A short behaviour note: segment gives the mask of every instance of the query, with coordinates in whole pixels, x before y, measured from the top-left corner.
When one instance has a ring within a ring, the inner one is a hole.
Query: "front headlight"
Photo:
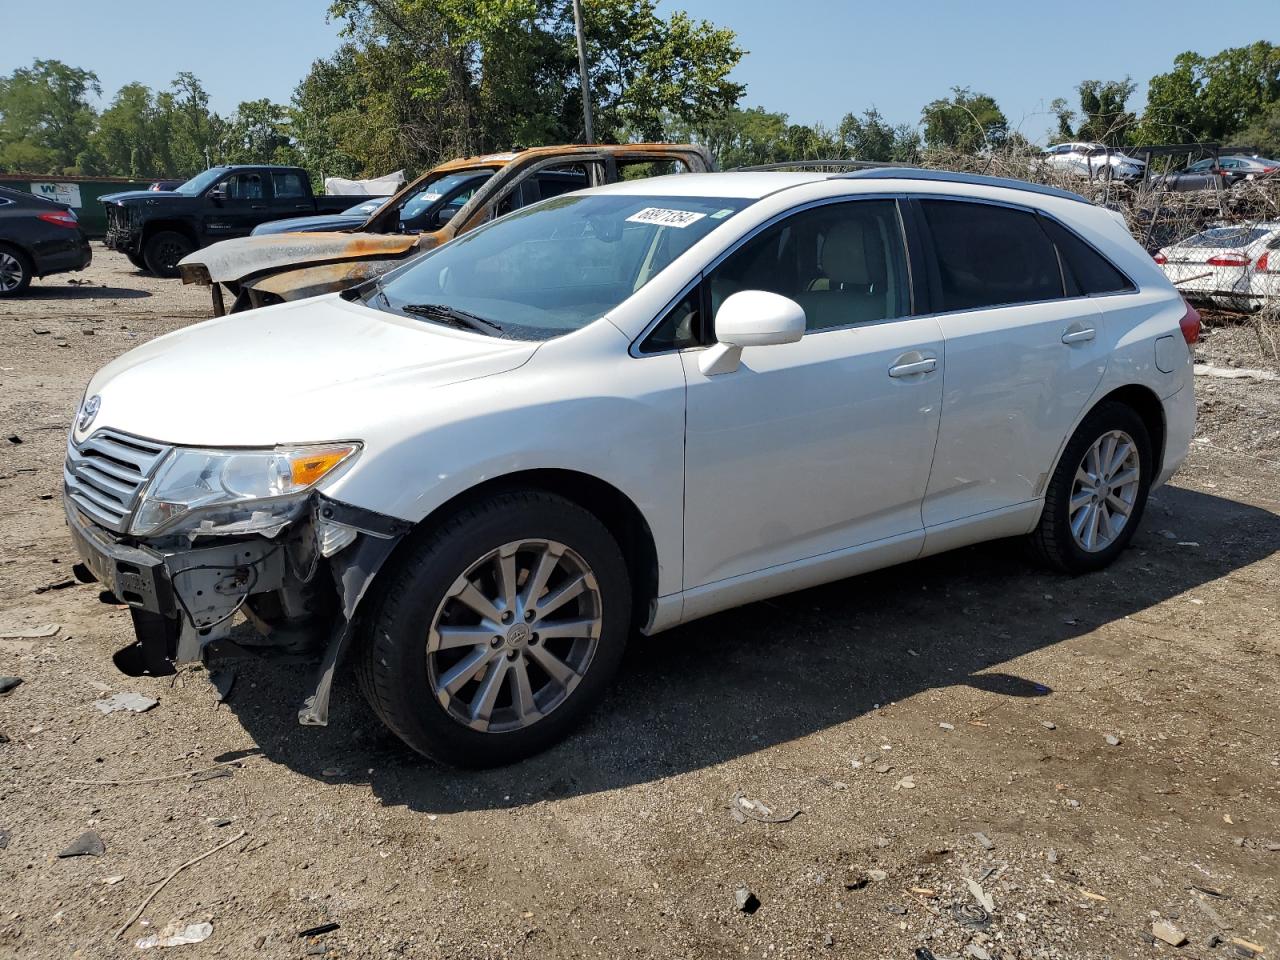
[[[224,534],[261,533],[270,536],[298,515],[308,490],[359,451],[359,443],[336,443],[260,450],[175,449],[167,456],[148,486],[129,528],[134,535],[151,535],[159,532]]]

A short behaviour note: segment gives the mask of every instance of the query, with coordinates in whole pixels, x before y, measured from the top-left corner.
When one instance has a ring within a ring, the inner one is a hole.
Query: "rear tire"
[[[29,287],[33,274],[33,268],[30,260],[24,252],[15,247],[0,244],[0,297],[19,295]]]
[[[600,701],[618,667],[630,629],[631,589],[627,569],[617,543],[596,516],[562,497],[535,489],[500,493],[460,510],[410,547],[394,568],[387,571],[373,601],[356,669],[361,688],[380,719],[410,747],[429,758],[459,767],[490,767],[514,762],[543,750],[564,737]],[[561,589],[572,598],[557,605]]]
[[[181,259],[194,250],[194,246],[190,239],[183,234],[175,231],[159,231],[148,238],[143,247],[143,257],[146,267],[155,275],[162,278],[175,278],[179,276],[178,263]]]
[[[1076,574],[1098,570],[1110,564],[1129,544],[1142,517],[1154,471],[1154,462],[1150,437],[1142,418],[1128,405],[1115,401],[1106,401],[1089,413],[1068,442],[1046,491],[1044,507],[1038,526],[1029,538],[1032,555],[1046,565],[1065,573]]]

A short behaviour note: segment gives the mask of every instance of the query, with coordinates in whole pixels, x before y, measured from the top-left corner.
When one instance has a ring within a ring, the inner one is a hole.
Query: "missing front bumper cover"
[[[299,622],[305,621],[317,653],[323,648],[321,662],[297,719],[304,725],[326,725],[334,673],[347,647],[359,605],[379,570],[411,525],[404,521],[316,496],[311,509],[272,540],[256,536],[196,547],[183,543],[131,544],[99,528],[68,503],[67,518],[74,542],[86,569],[104,585],[106,592],[133,608],[136,643],[116,661],[124,672],[171,673],[173,664],[199,660],[207,644],[226,634],[236,613],[245,610],[249,600],[274,594],[283,619],[273,622],[256,615],[248,619],[270,639],[278,628],[282,641],[297,643]],[[350,542],[339,546],[319,536],[320,530],[337,525],[357,532]],[[313,605],[316,592],[324,593],[332,602]],[[322,545],[332,556],[321,557]]]

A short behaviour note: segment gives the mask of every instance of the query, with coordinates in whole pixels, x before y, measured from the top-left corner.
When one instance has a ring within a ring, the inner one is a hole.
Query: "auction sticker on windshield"
[[[633,222],[681,228],[686,227],[705,217],[703,213],[675,209],[646,207],[626,218],[627,222]]]

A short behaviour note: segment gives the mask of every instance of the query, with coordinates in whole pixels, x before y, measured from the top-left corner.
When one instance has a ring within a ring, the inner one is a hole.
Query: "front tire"
[[[1033,554],[1046,565],[1066,573],[1077,574],[1098,570],[1110,564],[1128,545],[1141,521],[1154,471],[1152,444],[1144,421],[1132,408],[1118,401],[1100,403],[1085,419],[1067,444],[1047,489],[1041,520],[1029,539]]]
[[[627,569],[618,545],[597,517],[575,504],[547,491],[525,490],[498,494],[460,510],[409,548],[375,596],[357,669],[364,694],[382,721],[413,749],[430,758],[460,767],[491,767],[523,759],[559,741],[600,701],[620,662],[630,628],[631,590]]]
[[[33,269],[30,260],[22,251],[10,246],[0,245],[0,297],[19,295],[29,287],[33,274]]]
[[[194,246],[188,237],[175,231],[159,231],[148,238],[143,247],[143,258],[147,268],[158,277],[171,279],[179,276],[178,264],[180,260],[194,250]]]
[[[133,266],[140,270],[148,270],[149,268],[142,254],[125,251],[125,255]]]

